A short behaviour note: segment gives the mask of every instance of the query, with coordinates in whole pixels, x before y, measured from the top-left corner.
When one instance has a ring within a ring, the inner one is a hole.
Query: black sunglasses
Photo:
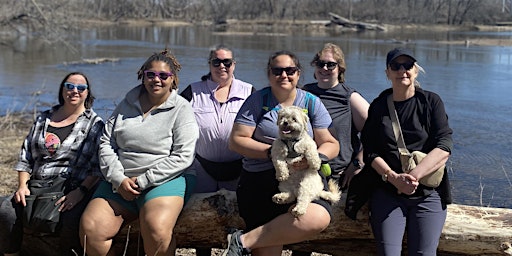
[[[64,85],[65,88],[70,91],[75,89],[76,88],[78,92],[82,92],[86,90],[88,87],[88,85],[86,84],[74,84],[69,82],[65,82]]]
[[[217,58],[210,60],[210,63],[215,67],[219,67],[221,63],[224,64],[225,67],[230,68],[233,63],[233,59],[220,59]]]
[[[171,72],[158,72],[147,70],[143,72],[144,73],[148,79],[156,79],[154,78],[158,77],[162,80],[166,80],[173,75]]]
[[[404,67],[405,70],[409,70],[414,66],[414,62],[406,62],[402,63],[394,62],[390,62],[389,65],[390,69],[394,71],[396,71],[400,70],[400,67]]]
[[[326,62],[318,60],[317,62],[316,60],[316,65],[317,67],[323,69],[326,65],[328,70],[333,70],[337,67],[338,63],[336,62]]]
[[[295,67],[285,67],[287,68],[272,67],[271,70],[272,74],[276,76],[281,76],[284,71],[288,77],[289,76],[294,75],[298,70],[299,72],[299,68]]]

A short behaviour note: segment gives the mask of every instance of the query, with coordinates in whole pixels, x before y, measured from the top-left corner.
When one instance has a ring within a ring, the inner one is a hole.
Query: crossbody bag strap
[[[409,154],[410,154],[405,145],[399,121],[398,120],[397,112],[396,112],[392,98],[392,94],[387,97],[387,102],[393,129],[395,137],[395,139],[397,142],[398,148],[400,153]]]

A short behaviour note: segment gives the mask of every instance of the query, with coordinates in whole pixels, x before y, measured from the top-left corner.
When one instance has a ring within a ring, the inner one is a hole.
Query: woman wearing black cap
[[[453,148],[452,135],[444,105],[440,97],[435,93],[421,89],[417,79],[418,73],[424,71],[418,64],[411,51],[404,48],[395,48],[387,54],[385,74],[393,87],[383,91],[370,105],[368,118],[362,131],[362,140],[364,151],[364,160],[381,178],[372,194],[369,202],[371,226],[377,243],[378,255],[401,255],[403,235],[407,230],[407,245],[408,255],[435,255],[447,213],[446,203],[442,189],[443,185],[434,188],[423,185],[419,180],[428,174],[434,172],[446,163]],[[388,103],[388,96],[397,114],[406,148],[410,151],[420,151],[428,155],[409,173],[403,172],[391,119]],[[445,184],[448,177],[445,171],[443,179]]]

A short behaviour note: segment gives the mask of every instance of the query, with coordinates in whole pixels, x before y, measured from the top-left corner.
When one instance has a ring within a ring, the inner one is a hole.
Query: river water
[[[21,37],[14,41],[14,47],[0,45],[0,114],[16,111],[29,111],[45,109],[56,103],[58,85],[65,74],[72,71],[82,71],[88,75],[96,100],[94,109],[106,118],[128,90],[138,84],[136,72],[151,53],[160,51],[167,46],[175,53],[183,68],[179,74],[181,90],[190,83],[199,80],[208,70],[207,57],[210,46],[220,43],[226,44],[234,49],[237,62],[235,77],[250,82],[258,89],[268,84],[264,70],[268,56],[274,51],[284,49],[293,51],[298,55],[304,67],[300,83],[304,84],[313,81],[313,69],[308,65],[314,54],[327,42],[333,42],[341,46],[345,53],[347,65],[346,79],[349,85],[356,88],[370,102],[383,90],[389,86],[384,73],[386,52],[397,46],[406,46],[414,50],[416,57],[427,73],[418,77],[423,88],[437,92],[443,98],[454,135],[455,149],[448,164],[453,170],[450,175],[455,203],[482,206],[512,208],[512,146],[509,138],[512,134],[512,110],[510,101],[512,93],[512,47],[490,46],[479,46],[472,43],[484,39],[512,40],[512,32],[444,32],[412,31],[347,33],[336,31],[289,29],[264,29],[247,33],[227,33],[221,29],[192,26],[188,27],[115,27],[86,29],[79,31],[70,31],[64,43],[47,44],[41,41]],[[119,61],[96,64],[79,64],[81,59],[113,58]],[[469,44],[452,42],[468,40]],[[453,43],[439,43],[446,40]]]

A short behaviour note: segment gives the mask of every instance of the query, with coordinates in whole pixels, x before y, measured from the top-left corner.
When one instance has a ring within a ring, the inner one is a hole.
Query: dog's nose
[[[288,126],[288,122],[283,122],[283,125]]]

